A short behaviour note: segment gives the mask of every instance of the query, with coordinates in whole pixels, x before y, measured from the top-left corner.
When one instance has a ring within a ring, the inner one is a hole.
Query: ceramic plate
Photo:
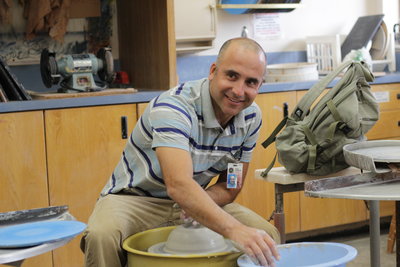
[[[387,34],[387,30],[386,25],[383,21],[372,40],[372,46],[370,50],[370,53],[373,60],[383,60],[387,52],[387,45],[389,42]]]
[[[83,232],[87,225],[78,221],[64,221],[44,221],[27,223],[0,228],[0,248],[13,248],[28,247],[38,245],[49,242],[52,242],[73,237]]]

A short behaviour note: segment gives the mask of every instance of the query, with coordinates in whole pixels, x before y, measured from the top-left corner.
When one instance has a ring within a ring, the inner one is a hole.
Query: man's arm
[[[203,225],[232,240],[242,248],[242,250],[250,256],[257,258],[260,263],[265,266],[275,266],[273,257],[279,258],[275,243],[269,235],[257,229],[245,226],[217,205],[206,191],[198,184],[193,179],[193,170],[192,161],[190,155],[187,151],[181,149],[168,147],[157,147],[156,152],[161,168],[168,194],[189,216]]]

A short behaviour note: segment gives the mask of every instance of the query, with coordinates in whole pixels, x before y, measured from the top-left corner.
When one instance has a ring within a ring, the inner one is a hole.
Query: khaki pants
[[[164,226],[177,225],[181,224],[180,215],[180,209],[172,207],[175,203],[171,200],[128,195],[120,195],[110,194],[98,200],[95,207],[94,211],[89,219],[88,226],[81,241],[81,248],[85,254],[85,266],[100,267],[118,267],[125,266],[127,260],[126,253],[122,248],[123,241],[128,237],[136,233],[150,229]],[[275,227],[260,216],[254,212],[236,203],[231,203],[222,208],[245,225],[264,230],[278,243],[280,242],[279,233]]]

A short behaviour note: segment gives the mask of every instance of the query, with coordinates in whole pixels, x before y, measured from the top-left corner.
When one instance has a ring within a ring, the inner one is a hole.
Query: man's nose
[[[245,82],[242,82],[238,81],[233,88],[233,93],[237,96],[243,96],[245,91],[245,86],[246,86]]]

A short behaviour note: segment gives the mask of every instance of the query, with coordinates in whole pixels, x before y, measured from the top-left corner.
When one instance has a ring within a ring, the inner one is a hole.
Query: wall
[[[217,34],[213,44],[213,48],[199,52],[188,54],[182,54],[177,56],[177,69],[179,82],[205,77],[208,73],[210,63],[214,61],[218,52],[219,48],[225,40],[240,36],[242,31],[243,25],[247,27],[250,38],[257,40],[263,47],[267,54],[269,64],[292,62],[307,61],[306,48],[306,37],[311,36],[332,35],[339,34],[345,37],[350,31],[359,17],[368,15],[385,14],[384,20],[387,26],[388,32],[392,32],[393,24],[398,23],[399,11],[399,0],[302,0],[300,6],[291,12],[285,13],[279,13],[279,17],[281,33],[281,37],[274,37],[269,40],[255,38],[253,28],[254,14],[230,14],[222,9],[217,9]]]
[[[305,40],[306,36],[323,35],[347,34],[351,29],[359,16],[371,15],[385,13],[384,19],[389,31],[392,31],[394,23],[398,23],[398,0],[306,0],[302,0],[299,8],[287,13],[280,13],[281,30],[283,34],[281,38],[272,40],[257,40],[264,48],[266,52],[291,51],[301,51],[305,50]],[[245,14],[233,15],[219,9],[217,13],[217,37],[214,42],[214,48],[196,54],[201,55],[213,55],[218,53],[218,49],[226,39],[240,36],[243,25],[249,29],[249,37],[253,37],[252,21],[254,14]]]

